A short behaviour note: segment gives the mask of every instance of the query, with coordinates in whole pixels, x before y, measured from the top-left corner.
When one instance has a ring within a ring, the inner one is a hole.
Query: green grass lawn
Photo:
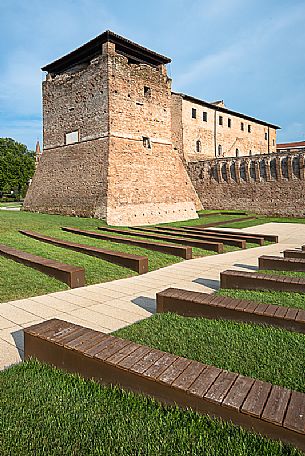
[[[301,452],[289,446],[274,442],[230,424],[175,407],[164,406],[149,398],[125,392],[117,388],[102,387],[97,384],[43,365],[35,361],[29,361],[0,373],[0,455],[66,456],[117,455],[174,456],[178,455],[237,456],[301,456]],[[115,332],[118,336],[162,350],[299,391],[305,392],[305,368],[304,335],[261,325],[181,317],[173,314],[158,314]],[[28,229],[63,239],[148,256],[151,270],[183,260],[177,257],[130,246],[98,240],[62,232],[60,226],[72,226],[96,231],[104,222],[91,219],[2,211],[0,215],[0,242],[36,254],[81,266],[86,269],[87,283],[101,282],[134,275],[132,271],[89,256],[45,244],[18,234],[18,229]],[[0,301],[67,289],[66,285],[38,272],[9,260],[0,258]],[[242,290],[221,290],[220,293],[259,301],[305,308],[304,296],[296,293],[250,292]],[[272,221],[296,221],[296,219],[273,219],[261,217],[256,220],[227,225],[239,227]],[[202,219],[170,224],[174,226],[204,224]],[[207,223],[228,219],[228,215],[220,216],[208,216]],[[193,249],[196,256],[213,253],[202,250]]]
[[[305,294],[285,292],[267,291],[243,290],[225,289],[221,289],[217,292],[222,295],[238,299],[252,300],[268,304],[305,309]]]
[[[232,321],[214,320],[199,318],[188,318],[169,313],[159,314],[117,331],[115,335],[164,351],[235,372],[303,392],[305,392],[305,353],[304,349],[305,335],[261,325],[237,323]]]
[[[188,455],[193,456],[302,456],[301,452],[287,445],[269,440],[234,425],[210,418],[191,411],[184,411],[172,406],[164,406],[150,398],[125,392],[117,388],[102,387],[97,384],[43,365],[33,360],[14,367],[0,373],[0,390],[1,396],[0,419],[0,456],[24,455],[43,456],[164,456]]]
[[[77,252],[43,243],[37,240],[31,239],[18,233],[19,228],[37,231],[43,234],[71,241],[113,250],[140,255],[147,255],[149,260],[149,270],[154,270],[183,260],[179,257],[165,254],[138,247],[85,237],[61,231],[61,226],[69,226],[98,231],[96,227],[106,225],[103,221],[94,219],[22,212],[10,212],[0,211],[0,242],[6,245],[47,258],[85,268],[87,284],[99,283],[132,276],[137,274],[126,268]],[[10,260],[0,257],[0,302],[28,297],[68,289],[66,285],[44,274]],[[193,257],[216,254],[208,250],[193,248]],[[193,225],[202,223],[202,218],[185,222],[179,222],[178,225],[188,224]],[[228,215],[209,217],[209,221],[227,220]],[[226,246],[224,251],[231,251],[237,248]],[[146,239],[144,234],[139,239]]]

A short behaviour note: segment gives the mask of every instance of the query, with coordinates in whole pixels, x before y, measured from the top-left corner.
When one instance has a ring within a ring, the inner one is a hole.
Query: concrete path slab
[[[220,272],[226,269],[233,269],[249,271],[256,270],[258,263],[258,257],[262,255],[280,255],[284,249],[299,247],[305,243],[305,224],[289,223],[270,223],[242,229],[242,231],[252,233],[274,234],[279,236],[279,243],[243,250],[184,261],[143,275],[45,295],[0,304],[0,370],[21,361],[23,354],[23,345],[22,328],[55,317],[107,333],[123,327],[150,316],[155,312],[156,306],[155,299],[156,293],[168,287],[177,287],[194,291],[210,293],[218,289]]]

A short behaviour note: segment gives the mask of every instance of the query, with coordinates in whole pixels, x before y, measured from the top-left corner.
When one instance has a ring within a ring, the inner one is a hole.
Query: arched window
[[[236,157],[239,157],[239,150],[240,149],[236,148]]]
[[[249,152],[249,156],[252,156],[252,150],[250,148]]]
[[[222,156],[222,145],[218,145],[218,156]]]
[[[196,142],[196,152],[199,153],[201,152],[201,142],[202,141],[198,140]]]

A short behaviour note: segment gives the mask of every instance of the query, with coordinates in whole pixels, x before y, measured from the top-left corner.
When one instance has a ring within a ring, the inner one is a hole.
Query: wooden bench
[[[185,238],[202,240],[215,242],[214,241],[223,243],[225,245],[229,245],[237,247],[244,249],[246,248],[246,241],[238,238],[222,237],[221,234],[217,235],[211,235],[211,236],[207,233],[196,233],[194,232],[190,233],[186,231],[177,229],[177,230],[174,229],[168,230],[161,227],[152,228],[136,227],[136,230],[146,232],[158,233],[162,233],[166,235],[175,235]]]
[[[102,233],[98,233],[93,231],[83,230],[76,228],[66,227],[62,227],[62,230],[68,232],[76,234],[117,243],[132,245],[154,251],[158,251],[162,253],[167,254],[173,255],[181,257],[185,259],[192,259],[192,248],[189,246],[178,246],[174,244],[157,243],[120,236],[115,236],[108,234]]]
[[[244,272],[233,270],[227,270],[220,273],[220,288],[239,289],[259,290],[280,291],[304,293],[305,291],[305,279],[301,278],[284,276],[285,275],[277,275],[265,274],[250,272]]]
[[[169,288],[161,292],[157,293],[157,313],[171,312],[180,315],[188,317],[202,317],[212,319],[220,319],[240,321],[248,323],[265,324],[286,329],[287,330],[296,331],[305,334],[305,310],[301,309],[281,306],[271,305],[248,300],[243,300],[226,297],[214,293],[210,294],[197,292],[174,288]]]
[[[0,255],[38,270],[67,284],[71,288],[81,287],[85,285],[85,270],[82,268],[67,264],[61,263],[55,260],[48,259],[35,255],[3,245],[0,245]]]
[[[305,272],[305,259],[289,258],[284,258],[276,256],[270,256],[264,255],[258,258],[259,265],[259,269],[272,270],[290,271]]]
[[[164,352],[126,340],[62,321],[54,319],[24,329],[25,358],[33,357],[69,372],[79,374],[86,378],[94,379],[103,385],[115,385],[131,391],[146,394],[168,404],[174,404],[229,421],[272,438],[286,441],[305,451],[304,429],[305,425],[305,398],[304,394],[241,375]]]
[[[141,274],[148,272],[148,258],[145,256],[140,256],[116,251],[108,250],[82,244],[79,244],[64,240],[43,235],[32,231],[24,230],[20,230],[19,232],[27,236],[37,240],[61,247],[66,248],[95,257],[100,258],[109,262],[117,264],[133,270]]]
[[[252,235],[246,234],[241,231],[237,232],[228,233],[218,229],[209,229],[197,228],[194,226],[187,228],[186,226],[178,230],[189,233],[195,233],[207,235],[213,237],[221,236],[223,238],[238,239],[242,239],[249,242],[260,245],[260,246],[264,245],[264,238],[259,236]],[[165,227],[167,232],[173,229],[170,227]]]
[[[271,242],[278,243],[279,238],[278,235],[256,233],[252,233],[234,230],[213,229],[209,228],[208,231],[204,226],[200,225],[195,226],[197,227],[190,227],[184,226],[184,228],[188,228],[192,230],[196,230],[212,232],[222,234],[227,234],[231,236],[233,235],[249,237],[262,238],[266,241]]]
[[[196,226],[204,228],[210,227],[219,226],[226,224],[239,222],[243,221],[252,220],[258,218],[255,216],[249,216],[247,217],[241,217],[230,219],[224,220],[206,224],[198,225]]]
[[[204,218],[213,216],[224,215],[247,215],[247,212],[241,211],[231,212],[227,212],[223,211],[221,212],[205,213],[203,214],[199,213],[199,218]]]
[[[109,232],[122,234],[134,236],[139,237],[145,237],[165,241],[171,242],[184,245],[195,247],[208,250],[214,251],[218,253],[223,253],[223,243],[216,242],[212,242],[196,240],[186,239],[179,237],[168,236],[160,234],[155,233],[147,233],[149,232],[141,233],[136,231],[130,230],[125,230],[117,228],[99,227],[99,230],[103,230]]]
[[[284,258],[292,258],[305,259],[305,252],[301,250],[288,249],[283,252],[284,256]]]

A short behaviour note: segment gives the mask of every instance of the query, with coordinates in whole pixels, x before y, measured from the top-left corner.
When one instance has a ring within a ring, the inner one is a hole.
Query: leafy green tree
[[[35,169],[35,156],[34,152],[28,150],[26,146],[10,138],[0,138],[0,198],[4,194],[9,194],[13,191],[14,198],[19,198],[25,196],[28,184],[34,173]]]

